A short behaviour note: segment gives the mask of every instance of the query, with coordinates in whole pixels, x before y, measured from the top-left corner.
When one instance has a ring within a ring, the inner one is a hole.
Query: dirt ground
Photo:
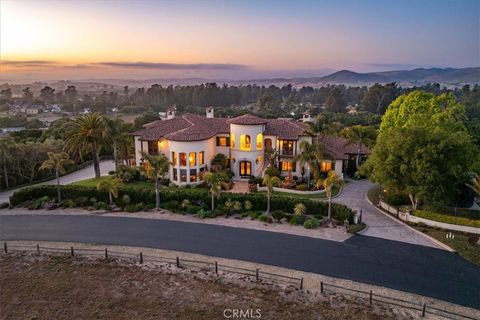
[[[371,307],[361,300],[352,300],[334,295],[326,297],[296,290],[256,284],[240,280],[216,278],[212,275],[207,276],[199,272],[181,270],[167,266],[142,266],[119,262],[105,262],[84,258],[36,256],[17,253],[0,257],[0,319],[172,319],[329,319],[401,319],[412,318],[408,315],[395,309],[375,305]]]

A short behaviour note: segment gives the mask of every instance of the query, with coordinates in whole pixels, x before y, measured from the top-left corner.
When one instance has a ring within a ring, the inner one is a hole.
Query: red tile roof
[[[244,114],[244,115],[229,119],[226,121],[231,124],[244,125],[258,125],[265,124],[270,121],[267,119],[260,118],[256,116],[248,114]]]
[[[326,150],[330,155],[336,159],[348,159],[348,155],[353,154],[358,154],[358,144],[349,144],[347,139],[341,137],[333,136],[322,136],[318,138],[318,141],[324,145]],[[371,153],[368,147],[362,144],[361,143],[360,149],[360,153],[363,155],[367,155]]]

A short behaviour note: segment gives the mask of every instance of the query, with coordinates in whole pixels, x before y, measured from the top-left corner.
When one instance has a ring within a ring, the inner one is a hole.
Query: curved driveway
[[[0,240],[33,240],[78,242],[160,248],[249,261],[289,268],[367,283],[432,297],[475,308],[480,308],[480,269],[457,255],[446,251],[433,248],[361,235],[354,236],[344,243],[278,233],[212,225],[163,220],[111,217],[87,216],[25,216],[5,215],[0,217]]]
[[[361,181],[353,181],[347,184],[340,195],[333,200],[336,202],[344,204],[355,210],[362,210],[362,220],[367,224],[367,228],[360,233],[364,235],[409,243],[437,248],[442,248],[420,233],[414,231],[403,223],[394,219],[381,212],[366,200],[367,192],[375,185],[366,179]]]
[[[74,182],[91,178],[95,177],[94,173],[93,164],[84,168],[66,175],[60,177],[60,184],[64,185]],[[106,175],[110,171],[115,169],[113,160],[105,160],[100,162],[100,167],[101,175]],[[5,202],[9,202],[9,197],[15,192],[25,187],[21,187],[19,188],[3,192],[0,193],[0,203]],[[56,179],[55,179],[44,182],[39,183],[36,185],[49,185],[56,184]]]

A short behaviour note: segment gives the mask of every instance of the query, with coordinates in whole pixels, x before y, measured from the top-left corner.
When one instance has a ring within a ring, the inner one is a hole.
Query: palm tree
[[[43,162],[39,169],[42,170],[55,171],[55,174],[57,182],[57,194],[58,202],[62,201],[61,200],[60,179],[60,174],[65,174],[65,166],[74,163],[69,157],[69,155],[65,152],[54,153],[52,152],[48,152],[48,159]]]
[[[279,186],[281,182],[280,178],[276,176],[265,175],[263,179],[263,183],[267,188],[267,208],[266,213],[269,214],[271,209],[271,196],[273,192],[273,187],[278,186]]]
[[[310,187],[310,172],[312,172],[314,176],[315,181],[319,179],[320,175],[320,165],[325,158],[327,158],[326,152],[323,144],[317,143],[312,143],[312,144],[307,141],[301,141],[299,146],[301,151],[301,153],[294,157],[294,161],[299,161],[302,166],[306,164],[308,165],[309,171],[307,178],[308,180],[308,184]]]
[[[326,195],[328,199],[328,220],[330,225],[332,224],[331,205],[331,200],[333,191],[333,187],[337,187],[339,188],[344,185],[344,182],[342,178],[337,175],[335,171],[334,172],[333,170],[328,172],[327,178],[323,179],[318,179],[316,183],[317,187],[321,187],[321,186],[325,189]]]
[[[147,167],[146,169],[147,175],[150,179],[154,179],[155,183],[156,205],[156,209],[159,210],[160,208],[160,179],[164,178],[167,173],[168,173],[169,167],[171,163],[168,158],[168,157],[161,153],[157,156],[153,156],[141,151],[142,158],[147,162]]]
[[[467,184],[476,194],[480,196],[480,177],[478,174],[474,174],[474,176],[471,180],[471,184]]]
[[[215,197],[219,197],[221,193],[221,187],[222,185],[225,181],[225,176],[217,172],[206,172],[204,177],[205,181],[205,182],[210,188],[209,190],[211,194],[211,209],[214,210],[215,206]]]
[[[124,139],[127,133],[127,129],[124,121],[118,117],[113,119],[109,118],[105,118],[105,125],[104,138],[112,145],[114,162],[115,164],[115,171],[118,171],[119,157],[118,157],[120,145]],[[131,141],[131,137],[130,138]]]
[[[9,186],[9,181],[7,165],[9,160],[11,159],[15,148],[15,142],[13,138],[9,136],[8,137],[0,138],[0,159],[2,163],[3,173],[5,184],[5,186],[8,190]]]
[[[352,144],[357,146],[356,168],[358,168],[360,164],[361,154],[361,145],[371,145],[375,141],[376,137],[376,133],[374,128],[370,126],[355,125],[344,130],[344,135],[347,140],[347,144]]]
[[[119,186],[121,185],[121,181],[118,179],[102,179],[97,185],[97,190],[101,192],[105,191],[108,192],[109,196],[109,204],[113,206],[113,198],[117,198],[118,196]]]
[[[100,168],[99,153],[102,143],[104,143],[104,137],[105,125],[104,116],[99,113],[94,113],[90,114],[84,115],[75,118],[72,122],[65,138],[65,150],[81,154],[90,147],[92,156],[95,174],[95,178],[100,178]]]

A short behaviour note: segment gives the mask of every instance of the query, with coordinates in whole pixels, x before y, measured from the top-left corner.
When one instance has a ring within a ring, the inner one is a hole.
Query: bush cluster
[[[206,189],[198,188],[163,188],[160,195],[162,203],[173,201],[180,208],[183,201],[188,198],[190,204],[184,203],[187,213],[195,214],[201,209],[210,210],[209,205],[212,198]],[[262,193],[237,194],[232,193],[222,193],[220,197],[216,202],[219,210],[238,212],[242,209],[253,212],[266,210],[267,203],[266,194]],[[317,201],[306,199],[300,199],[276,196],[271,197],[271,210],[281,210],[285,212],[294,212],[295,205],[301,202],[305,207],[305,215],[326,216],[328,207],[326,202]],[[126,211],[134,209],[136,204],[142,204],[148,208],[155,204],[155,190],[129,187],[119,187],[119,197],[115,200],[116,206],[124,207]],[[76,206],[83,206],[88,198],[93,207],[97,201],[108,203],[108,192],[100,192],[94,187],[71,185],[61,186],[62,198],[75,201]],[[11,206],[17,206],[28,201],[32,201],[46,196],[50,199],[56,198],[57,193],[56,186],[42,185],[24,188],[14,193],[10,198]],[[332,208],[332,217],[341,222],[347,219],[353,224],[353,211],[344,205],[333,203]],[[225,208],[226,201],[233,206]]]
[[[475,220],[462,217],[452,216],[447,215],[428,211],[420,210],[414,210],[414,216],[445,223],[460,225],[469,226],[480,228],[480,220]]]

